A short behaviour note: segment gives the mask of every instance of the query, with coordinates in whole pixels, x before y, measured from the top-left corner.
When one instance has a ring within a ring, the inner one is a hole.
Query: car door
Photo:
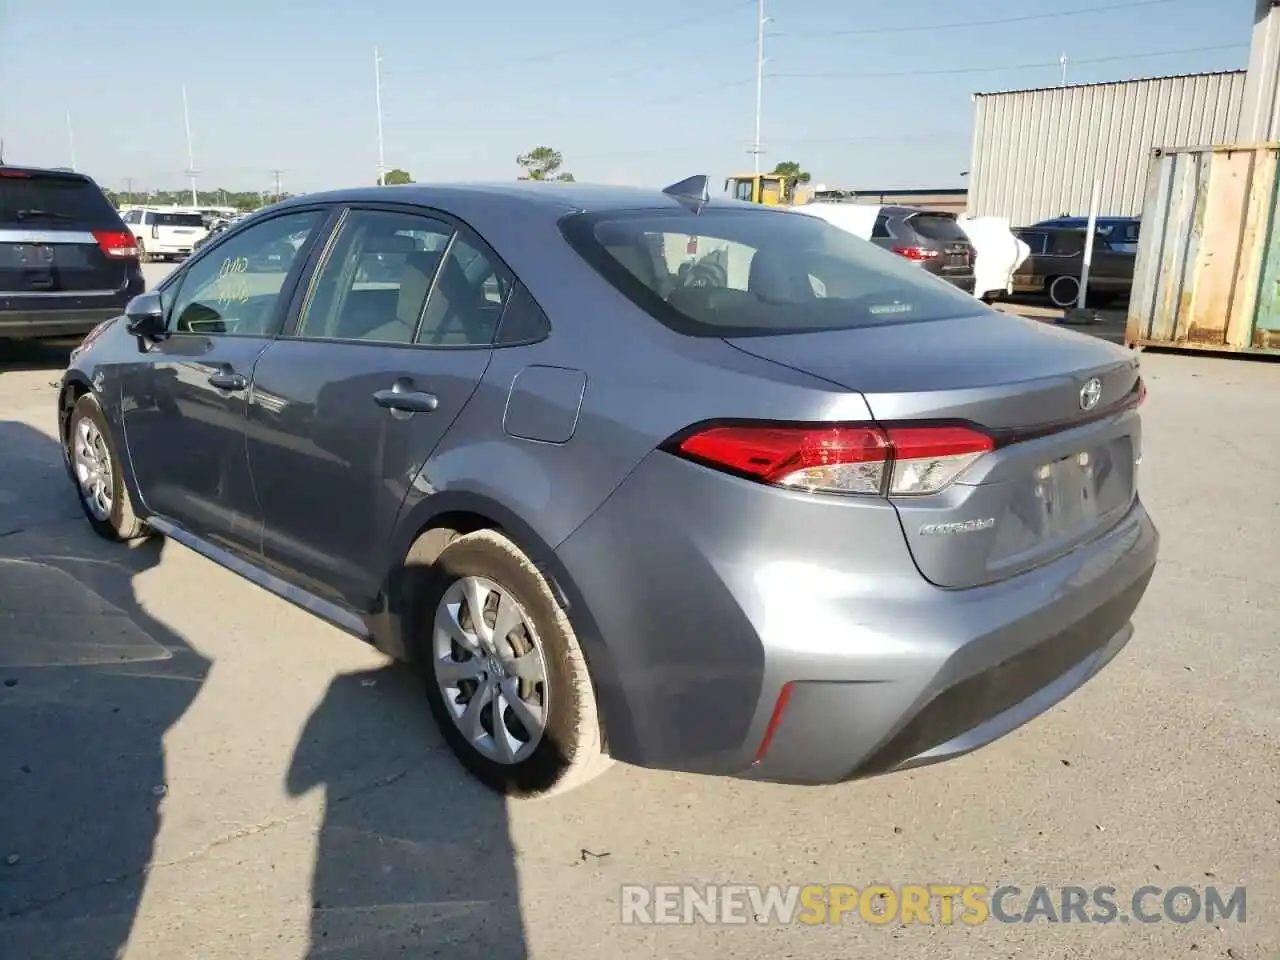
[[[121,380],[123,430],[137,486],[145,509],[211,542],[256,557],[260,543],[258,509],[249,478],[244,446],[246,399],[255,361],[280,329],[293,290],[307,258],[302,254],[268,264],[259,255],[292,233],[304,229],[312,240],[321,232],[329,211],[321,207],[285,212],[258,223],[197,256],[160,288],[167,313],[168,336],[155,342],[139,338],[137,359],[126,367]]]
[[[349,208],[306,293],[299,291],[292,329],[268,348],[255,367],[247,430],[248,459],[263,518],[263,556],[272,572],[324,598],[358,610],[370,607],[382,584],[385,547],[410,483],[474,392],[488,365],[498,318],[511,285],[510,274],[482,242],[443,216],[429,216],[417,209],[373,206]]]

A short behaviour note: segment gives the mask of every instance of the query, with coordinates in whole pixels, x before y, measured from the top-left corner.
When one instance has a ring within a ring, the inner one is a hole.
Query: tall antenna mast
[[[381,58],[376,47],[374,53],[375,77],[375,83],[377,110],[378,168],[378,186],[385,185],[385,164],[383,126],[382,93],[380,74],[380,68]]]

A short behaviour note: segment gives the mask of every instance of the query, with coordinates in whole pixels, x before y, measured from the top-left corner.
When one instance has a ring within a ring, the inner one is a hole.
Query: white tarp
[[[818,202],[801,205],[791,208],[797,212],[822,219],[865,240],[869,240],[877,217],[881,209],[881,205],[850,203],[824,203]]]
[[[975,282],[974,295],[980,298],[989,293],[1012,293],[1013,275],[1031,253],[1029,247],[1012,233],[1008,219],[997,217],[970,218],[962,215],[957,222],[972,244],[975,256]]]

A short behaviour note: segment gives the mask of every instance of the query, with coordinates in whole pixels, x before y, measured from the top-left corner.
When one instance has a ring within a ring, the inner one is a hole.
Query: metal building
[[[1238,138],[1243,143],[1260,143],[1280,140],[1280,0],[1255,0],[1254,28],[1252,38],[1248,80],[1245,87],[1243,109]]]
[[[1094,180],[1102,183],[1100,215],[1125,216],[1141,214],[1152,150],[1158,147],[1204,146],[1235,141],[1239,129],[1247,76],[1246,70],[974,95],[976,112],[969,190],[969,212],[976,216],[1003,216],[1017,226],[1060,215],[1087,215]]]

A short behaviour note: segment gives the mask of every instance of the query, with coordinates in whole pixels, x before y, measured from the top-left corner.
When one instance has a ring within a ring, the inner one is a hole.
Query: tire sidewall
[[[1050,299],[1055,306],[1064,309],[1074,306],[1078,298],[1080,290],[1079,281],[1072,277],[1066,276],[1060,276],[1054,278],[1050,283],[1047,291]],[[1072,291],[1072,295],[1064,302],[1056,293],[1064,284]]]
[[[124,484],[122,466],[115,442],[103,412],[95,397],[91,394],[85,394],[76,403],[68,422],[67,438],[64,447],[65,460],[68,474],[74,485],[77,499],[86,518],[95,531],[107,539],[118,540],[127,539],[126,531],[133,529],[135,521]],[[112,508],[108,520],[101,520],[94,515],[87,503],[75,472],[74,455],[74,446],[78,424],[87,419],[94,423],[102,437],[111,461],[112,481]]]
[[[588,724],[596,722],[593,704],[583,702],[582,679],[575,669],[576,641],[567,627],[567,622],[545,581],[513,543],[488,531],[453,539],[436,560],[418,605],[415,659],[423,679],[430,708],[445,739],[467,769],[489,787],[503,793],[534,797],[551,792],[582,758],[576,755],[586,746],[581,740]],[[529,757],[517,764],[501,764],[481,754],[458,729],[435,676],[433,635],[435,612],[449,585],[466,576],[485,577],[516,598],[532,622],[545,667],[547,691],[546,722],[541,741]]]

